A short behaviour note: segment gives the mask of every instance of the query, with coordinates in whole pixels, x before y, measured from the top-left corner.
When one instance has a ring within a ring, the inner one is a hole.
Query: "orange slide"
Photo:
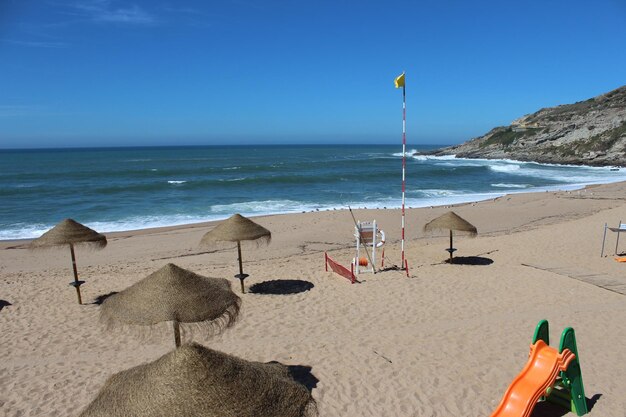
[[[546,390],[553,385],[560,372],[565,371],[575,356],[569,349],[565,349],[559,354],[557,350],[548,346],[543,340],[539,340],[534,344],[530,346],[529,360],[522,371],[516,377],[508,388],[501,402],[491,417],[529,417],[540,397],[546,395]]]

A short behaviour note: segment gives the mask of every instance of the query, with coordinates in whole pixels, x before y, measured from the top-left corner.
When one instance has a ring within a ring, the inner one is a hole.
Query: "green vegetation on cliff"
[[[497,127],[482,136],[462,144],[432,152],[441,155],[455,154],[460,157],[477,158],[507,158],[519,160],[569,164],[614,165],[626,166],[626,85],[605,94],[576,103],[541,109],[536,112],[517,119],[508,126]]]

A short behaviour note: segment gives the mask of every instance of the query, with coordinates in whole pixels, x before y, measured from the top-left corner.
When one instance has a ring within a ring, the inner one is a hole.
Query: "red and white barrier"
[[[325,251],[325,268],[327,272],[328,270],[329,264],[332,271],[343,277],[347,279],[352,283],[356,283],[356,278],[354,274],[354,266],[352,263],[350,270],[343,266],[339,264],[327,255]]]

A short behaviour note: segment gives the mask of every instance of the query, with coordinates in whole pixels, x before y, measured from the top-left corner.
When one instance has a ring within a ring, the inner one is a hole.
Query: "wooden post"
[[[181,343],[180,332],[179,322],[176,320],[173,321],[174,337],[175,341],[175,345],[177,348],[180,347]]]
[[[74,280],[74,286],[76,290],[78,299],[78,303],[82,305],[82,299],[80,291],[80,284],[81,284],[78,279],[77,267],[76,265],[75,254],[73,244],[70,243],[70,247],[72,263],[73,268]]]

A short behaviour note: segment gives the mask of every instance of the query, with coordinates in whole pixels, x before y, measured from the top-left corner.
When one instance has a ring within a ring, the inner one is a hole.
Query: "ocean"
[[[185,224],[226,218],[235,213],[247,216],[359,207],[376,208],[399,208],[401,204],[401,146],[378,145],[286,146],[234,146],[13,150],[0,150],[0,240],[37,237],[65,218],[72,218],[100,232],[106,232]],[[574,189],[588,184],[626,181],[626,169],[550,165],[506,160],[456,159],[452,157],[432,157],[413,154],[436,146],[407,146],[406,185],[406,207],[421,207],[490,199],[508,193]]]

